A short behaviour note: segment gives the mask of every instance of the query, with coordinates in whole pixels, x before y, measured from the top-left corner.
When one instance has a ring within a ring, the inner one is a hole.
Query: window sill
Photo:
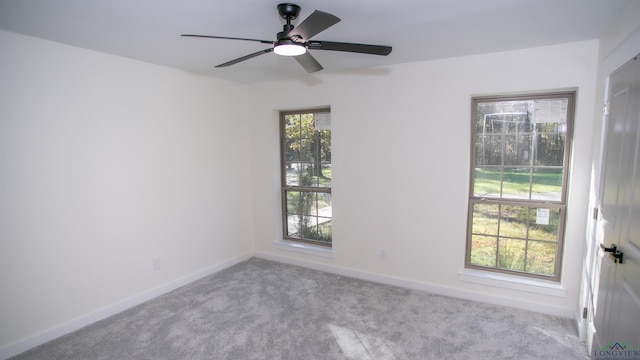
[[[279,240],[274,243],[275,247],[278,249],[299,253],[329,258],[333,258],[334,254],[332,248],[323,246],[308,244],[300,243],[292,241],[284,240]]]
[[[566,297],[567,290],[558,283],[554,282],[537,279],[521,278],[521,277],[504,274],[500,274],[476,270],[470,269],[463,269],[457,274],[460,281],[497,287],[534,293],[559,297]]]

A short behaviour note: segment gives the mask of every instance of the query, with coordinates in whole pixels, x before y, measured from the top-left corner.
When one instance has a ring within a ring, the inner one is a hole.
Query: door
[[[608,115],[605,119],[605,135],[603,145],[603,161],[601,167],[602,184],[596,240],[599,244],[593,265],[594,270],[591,284],[593,299],[589,310],[591,326],[594,331],[589,348],[595,360],[607,350],[638,350],[640,346],[640,60],[636,57],[609,77],[609,86]]]

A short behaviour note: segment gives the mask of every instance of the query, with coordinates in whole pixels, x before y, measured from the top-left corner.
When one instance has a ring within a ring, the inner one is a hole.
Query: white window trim
[[[334,258],[334,253],[332,247],[311,244],[287,240],[281,239],[283,240],[278,240],[273,244],[277,249],[295,252],[298,253],[317,256],[328,258]]]
[[[484,285],[528,292],[564,298],[567,296],[567,289],[555,281],[550,281],[493,272],[470,269],[459,270],[458,277],[460,281]]]

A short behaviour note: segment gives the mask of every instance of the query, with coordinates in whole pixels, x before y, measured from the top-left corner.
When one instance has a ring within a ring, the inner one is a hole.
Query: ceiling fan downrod
[[[300,12],[300,8],[298,5],[287,3],[283,3],[276,6],[281,17],[286,20],[286,24],[282,27],[284,31],[277,33],[277,41],[274,48],[274,52],[279,55],[288,56],[296,56],[306,53],[306,48],[303,43],[296,42],[300,39],[294,37],[292,38],[287,35],[295,28],[291,23],[291,21],[296,19]]]
[[[283,27],[283,31],[277,34],[277,40],[287,39],[286,35],[295,27],[291,23],[291,21],[296,19],[299,15],[301,9],[298,5],[287,3],[282,3],[276,6],[281,17],[286,20],[286,24]]]

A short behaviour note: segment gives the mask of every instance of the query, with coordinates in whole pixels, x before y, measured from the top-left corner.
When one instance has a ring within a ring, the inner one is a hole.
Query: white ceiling
[[[279,17],[276,7],[278,0],[0,0],[0,29],[19,33],[180,69],[244,83],[309,76],[294,59],[266,54],[226,68],[213,68],[218,64],[270,47],[256,42],[180,37],[185,33],[273,40],[285,21]],[[318,40],[362,43],[393,46],[389,57],[316,50],[311,52],[324,67],[323,72],[346,71],[370,67],[578,41],[598,38],[629,2],[639,0],[315,0],[294,0],[303,9],[295,25],[316,9],[337,15],[342,21],[312,38]]]

